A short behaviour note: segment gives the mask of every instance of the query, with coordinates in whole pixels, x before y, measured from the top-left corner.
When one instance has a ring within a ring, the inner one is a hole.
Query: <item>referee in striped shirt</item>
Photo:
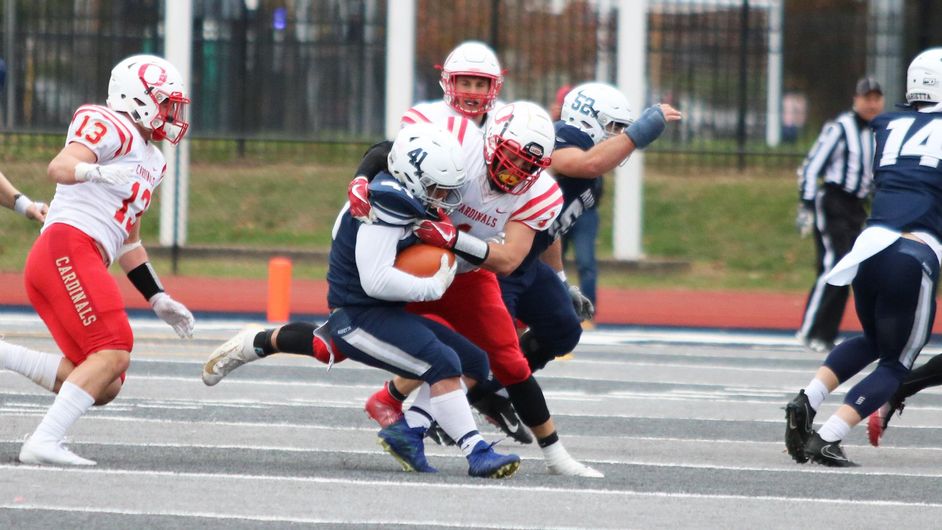
[[[871,188],[874,137],[868,123],[884,110],[884,96],[880,85],[873,77],[863,77],[856,85],[852,111],[844,112],[824,125],[822,132],[798,172],[798,182],[800,201],[796,223],[803,236],[814,230],[817,254],[817,277],[807,299],[803,320],[797,336],[808,349],[820,352],[830,351],[837,336],[849,293],[849,287],[829,285],[822,279],[852,247],[855,240],[860,233],[867,216],[865,207]]]

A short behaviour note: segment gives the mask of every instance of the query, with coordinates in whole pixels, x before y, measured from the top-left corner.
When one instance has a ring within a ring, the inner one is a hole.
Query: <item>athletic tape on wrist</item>
[[[453,248],[454,252],[469,262],[475,265],[479,265],[486,261],[489,251],[489,246],[486,242],[464,232],[459,231],[456,237],[455,244]]]
[[[14,197],[14,201],[13,210],[17,213],[26,217],[27,215],[26,210],[34,203],[31,199],[25,195],[21,194],[15,194]]]

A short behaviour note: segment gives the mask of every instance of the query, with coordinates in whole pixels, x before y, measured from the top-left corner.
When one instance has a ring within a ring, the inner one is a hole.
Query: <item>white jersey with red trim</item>
[[[442,100],[436,100],[434,101],[421,102],[416,104],[405,112],[401,118],[400,127],[417,123],[427,122],[442,125],[446,124],[448,119],[460,119],[465,117],[453,107]],[[478,126],[474,121],[470,122],[482,133],[492,122],[494,113],[493,110],[485,115],[485,120],[482,126]],[[499,108],[505,104],[499,100],[495,102],[494,109]]]
[[[556,182],[550,175],[543,173],[528,191],[520,195],[516,195],[494,190],[490,183],[484,158],[484,131],[443,101],[418,103],[405,113],[401,121],[401,125],[426,122],[438,125],[453,133],[459,141],[464,151],[467,182],[463,187],[461,204],[451,215],[452,221],[457,228],[483,240],[501,237],[507,223],[513,221],[522,222],[537,232],[548,229],[561,211],[563,204],[563,196]],[[458,272],[466,272],[477,268],[464,260],[459,258]]]
[[[469,172],[470,181],[464,186],[461,204],[451,215],[451,220],[457,228],[483,240],[501,238],[507,224],[514,221],[521,222],[536,231],[543,231],[549,228],[560,213],[563,205],[563,196],[556,182],[550,175],[543,173],[528,191],[520,195],[516,195],[494,190],[489,181],[482,157],[479,168],[475,168],[474,173]],[[475,267],[463,260],[459,260],[458,272],[467,272]]]
[[[163,153],[152,143],[147,143],[129,118],[104,106],[96,105],[85,105],[78,108],[69,127],[66,145],[75,142],[82,144],[94,152],[100,165],[118,164],[136,166],[133,179],[125,183],[114,185],[88,182],[72,184],[58,184],[45,221],[43,229],[56,223],[68,224],[81,230],[97,241],[108,256],[109,263],[114,260],[132,228],[150,204],[154,190],[162,180],[166,167]]]

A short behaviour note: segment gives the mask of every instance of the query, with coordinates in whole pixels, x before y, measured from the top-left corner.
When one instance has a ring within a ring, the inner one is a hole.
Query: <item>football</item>
[[[448,256],[449,264],[453,265],[455,261],[455,255],[449,250],[422,243],[417,243],[401,251],[397,256],[394,265],[397,269],[412,275],[425,278],[433,276],[440,269],[441,257],[443,254]]]

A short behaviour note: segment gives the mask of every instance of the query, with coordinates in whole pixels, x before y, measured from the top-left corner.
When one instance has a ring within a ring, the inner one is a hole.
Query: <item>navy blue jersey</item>
[[[328,304],[330,308],[353,306],[388,306],[405,305],[405,302],[381,300],[368,296],[363,290],[356,262],[356,245],[359,229],[362,223],[351,216],[349,211],[345,211],[338,225],[329,254],[329,266],[327,275],[328,287]],[[401,186],[397,180],[386,172],[381,172],[369,185],[369,196],[378,224],[407,227],[415,220],[426,217],[426,211],[424,205]],[[404,238],[397,243],[397,252],[415,243],[418,239],[409,232],[404,232]]]
[[[561,174],[553,173],[563,195],[564,203],[560,214],[549,228],[536,234],[530,252],[520,265],[520,270],[538,258],[558,238],[565,234],[571,227],[576,220],[585,210],[597,207],[601,197],[603,180],[602,176],[594,178],[571,178]],[[556,133],[555,150],[566,148],[576,148],[586,151],[595,145],[590,136],[581,130],[562,121],[557,121],[555,125]]]
[[[875,193],[868,225],[878,225],[905,232],[914,231],[927,231],[942,240],[942,170],[939,166],[942,155],[942,113],[923,113],[905,111],[882,114],[873,120],[876,142],[874,165]]]

